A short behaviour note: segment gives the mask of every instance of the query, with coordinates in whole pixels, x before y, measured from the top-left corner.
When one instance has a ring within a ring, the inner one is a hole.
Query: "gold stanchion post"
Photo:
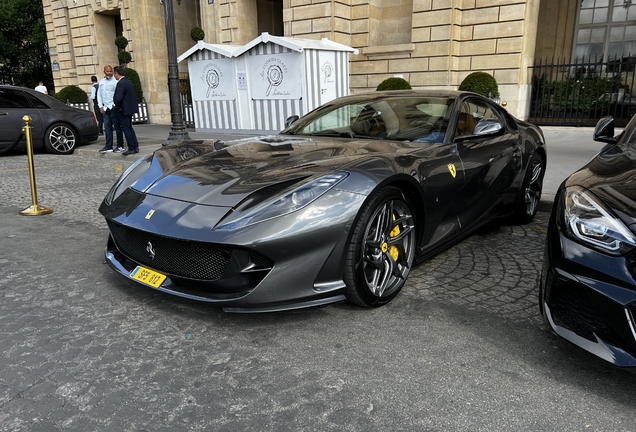
[[[24,210],[20,211],[20,215],[31,216],[42,215],[51,213],[53,209],[38,205],[37,201],[37,197],[34,165],[32,143],[31,128],[30,124],[32,120],[30,116],[25,115],[22,119],[25,124],[22,130],[25,135],[27,147],[27,151],[29,167],[30,182],[32,202],[31,206]]]

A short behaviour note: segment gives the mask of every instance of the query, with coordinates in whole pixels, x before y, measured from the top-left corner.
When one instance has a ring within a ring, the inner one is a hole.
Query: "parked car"
[[[23,118],[26,114],[31,117],[32,137],[33,149],[43,149],[50,153],[59,154],[71,154],[77,146],[96,140],[98,136],[98,127],[94,114],[90,111],[71,107],[47,95],[27,88],[4,85],[0,85],[0,128],[3,132],[0,136],[0,153],[13,145],[20,135],[24,125]],[[23,137],[15,149],[26,149],[26,141]]]
[[[544,319],[553,332],[604,360],[619,366],[636,366],[636,129],[636,117],[632,118],[622,133],[614,138],[614,119],[608,116],[599,120],[594,133],[594,139],[608,144],[589,163],[566,179],[558,190],[549,222],[539,297],[540,308]]]
[[[110,190],[99,209],[111,229],[105,252],[107,264],[124,277],[174,295],[221,304],[227,312],[273,311],[315,306],[346,300],[363,307],[378,307],[391,301],[402,288],[413,265],[451,246],[493,219],[508,217],[521,224],[533,220],[541,194],[546,154],[542,130],[515,118],[491,101],[473,93],[398,91],[347,96],[327,103],[299,119],[295,115],[288,120],[289,126],[278,135],[224,142],[197,142],[165,147],[132,165]]]
[[[621,92],[619,93],[615,92],[613,93],[604,93],[595,101],[591,104],[593,112],[608,114],[616,118],[631,118],[636,112],[636,100],[628,93]]]

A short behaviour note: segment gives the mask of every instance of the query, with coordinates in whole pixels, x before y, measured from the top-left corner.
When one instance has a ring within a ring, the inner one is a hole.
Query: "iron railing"
[[[185,76],[180,78],[180,86],[181,104],[183,111],[183,116],[186,127],[194,127],[194,115],[191,94],[189,79],[187,78],[187,74],[180,74]],[[139,104],[139,112],[133,115],[132,119],[133,123],[148,123],[149,119],[147,102],[143,100]],[[93,109],[93,104],[88,101],[85,103],[71,103],[67,101],[67,105],[90,111]]]
[[[629,56],[604,62],[595,59],[581,60],[570,64],[562,60],[552,61],[542,61],[530,68],[532,87],[529,122],[541,125],[594,125],[599,118],[608,115],[614,116],[617,126],[624,126],[636,111],[636,95],[632,96],[632,92],[636,92],[634,86],[636,71],[636,57]]]
[[[180,86],[181,104],[183,112],[183,116],[184,122],[186,127],[194,127],[195,125],[190,83],[189,78],[187,73],[180,73]]]
[[[148,113],[148,109],[147,104],[143,98],[142,102],[138,103],[139,113],[133,114],[132,121],[134,124],[140,123],[148,123],[149,118]],[[93,103],[88,101],[84,103],[70,103],[67,99],[66,105],[85,110],[93,112]]]

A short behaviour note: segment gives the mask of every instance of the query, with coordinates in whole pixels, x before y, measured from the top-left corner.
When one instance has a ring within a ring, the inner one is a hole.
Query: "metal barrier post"
[[[29,169],[32,205],[26,209],[20,212],[20,215],[31,216],[42,215],[51,213],[53,209],[38,205],[37,201],[37,197],[33,157],[32,140],[31,131],[32,127],[28,125],[32,122],[31,116],[25,115],[22,119],[25,124],[22,130],[25,135],[26,141]]]

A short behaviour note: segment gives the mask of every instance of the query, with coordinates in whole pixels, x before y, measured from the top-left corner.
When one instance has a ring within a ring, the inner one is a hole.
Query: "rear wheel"
[[[545,167],[541,155],[534,153],[531,158],[524,180],[524,182],[518,196],[515,206],[515,210],[511,218],[513,222],[522,225],[531,222],[534,218],[538,209],[541,197],[543,180],[545,172]]]
[[[44,146],[47,152],[55,154],[69,154],[73,153],[78,141],[76,132],[70,127],[66,125],[57,123],[50,126],[47,130],[44,137]]]
[[[388,187],[376,193],[363,208],[347,251],[344,279],[347,286],[346,298],[356,305],[366,307],[378,307],[391,301],[401,290],[412,266],[415,252],[415,233],[412,207],[404,194],[398,188]]]

